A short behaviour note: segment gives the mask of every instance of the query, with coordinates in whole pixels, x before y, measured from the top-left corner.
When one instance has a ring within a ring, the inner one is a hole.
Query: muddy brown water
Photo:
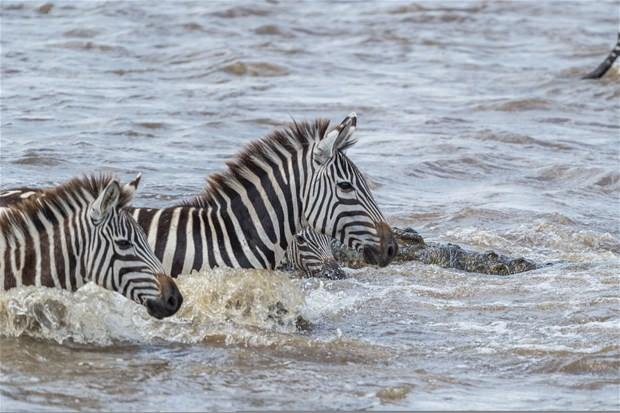
[[[0,406],[1,410],[408,409],[618,409],[620,380],[620,241],[619,214],[620,76],[616,67],[601,81],[579,80],[606,56],[617,37],[619,2],[469,2],[457,3],[363,2],[332,4],[317,2],[57,2],[49,3],[3,1],[0,7],[2,59],[1,187],[50,185],[87,171],[111,171],[126,179],[141,171],[145,175],[135,205],[162,206],[199,192],[206,177],[247,142],[290,120],[322,116],[338,121],[353,110],[359,114],[358,144],[348,154],[370,178],[377,200],[392,224],[416,228],[425,239],[555,263],[535,271],[506,277],[472,274],[415,263],[349,271],[351,278],[341,281],[297,280],[283,273],[221,270],[181,277],[179,284],[187,299],[179,315],[163,321],[150,320],[143,309],[91,284],[76,293],[27,288],[0,294]],[[293,319],[300,313],[315,325],[309,333],[296,332]],[[277,301],[291,311],[282,318],[272,316]]]

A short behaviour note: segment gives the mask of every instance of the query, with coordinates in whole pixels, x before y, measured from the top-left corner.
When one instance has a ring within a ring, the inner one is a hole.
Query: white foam
[[[296,331],[295,323],[304,302],[300,288],[289,280],[286,274],[260,270],[215,270],[207,273],[182,276],[176,281],[184,297],[184,304],[176,315],[163,320],[156,320],[148,315],[145,308],[130,301],[118,294],[89,283],[74,293],[57,289],[30,287],[21,287],[0,293],[0,334],[13,337],[29,336],[52,340],[60,343],[68,341],[106,345],[118,342],[131,342],[146,343],[160,341],[190,343],[213,339],[250,345],[264,345],[276,340],[278,333],[290,333]]]

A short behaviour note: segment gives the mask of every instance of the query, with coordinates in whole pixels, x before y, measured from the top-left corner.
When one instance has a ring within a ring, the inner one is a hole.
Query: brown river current
[[[1,187],[52,185],[84,172],[111,171],[125,180],[142,171],[144,175],[136,206],[162,206],[198,193],[208,173],[218,170],[244,144],[291,120],[325,117],[338,122],[351,111],[358,112],[358,142],[348,155],[369,176],[377,201],[392,224],[415,228],[426,240],[453,243],[478,251],[490,250],[552,264],[524,274],[497,276],[468,273],[415,262],[349,271],[349,279],[337,281],[301,280],[280,272],[219,270],[178,279],[186,300],[179,314],[160,322],[149,317],[144,309],[92,284],[74,293],[26,287],[0,294],[0,410],[52,410],[471,409],[620,409],[620,74],[616,66],[601,80],[579,79],[602,61],[617,39],[619,2],[339,2],[127,2],[71,1],[50,3],[7,1],[1,3]],[[294,327],[298,314],[313,322],[312,330],[301,334]],[[278,301],[290,311],[277,315]]]

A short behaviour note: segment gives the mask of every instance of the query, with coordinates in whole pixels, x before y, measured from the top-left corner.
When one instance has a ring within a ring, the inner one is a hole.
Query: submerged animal
[[[438,265],[445,268],[452,268],[464,271],[496,275],[506,275],[524,272],[539,268],[537,264],[522,257],[514,258],[488,251],[483,253],[466,250],[455,244],[442,244],[434,242],[427,242],[414,230],[410,228],[401,229],[392,228],[399,245],[399,254],[395,257],[394,262],[418,261],[428,264]],[[357,252],[340,245],[334,245],[333,252],[338,262],[352,268],[358,268],[365,265]]]
[[[514,258],[488,251],[482,253],[465,249],[455,244],[450,243],[444,244],[433,242],[427,242],[414,230],[410,228],[401,229],[394,227],[392,230],[399,245],[399,251],[393,262],[416,261],[469,272],[497,275],[508,275],[532,270],[541,267],[535,263],[522,257]],[[360,268],[367,265],[360,253],[341,244],[321,234],[317,234],[306,228],[291,245],[282,266],[285,269],[293,269],[308,277],[346,278],[346,272],[341,266],[352,268]],[[321,266],[322,261],[330,264]],[[339,277],[332,276],[335,271]],[[303,248],[304,253],[299,252]]]
[[[335,258],[332,249],[332,244],[336,241],[324,234],[320,234],[310,229],[305,229],[295,236],[287,251],[286,257],[283,267],[294,270],[306,277],[322,277],[330,279],[341,279],[346,277],[346,274]]]
[[[0,288],[7,290],[22,286],[39,286],[75,290],[90,281],[110,290],[115,291],[145,307],[150,315],[159,319],[175,314],[184,300],[173,279],[166,275],[160,262],[149,246],[142,229],[129,214],[126,209],[130,204],[139,181],[139,176],[131,183],[121,187],[118,181],[108,176],[91,177],[75,178],[57,187],[35,191],[36,196],[20,197],[20,202],[11,202],[11,192],[6,190],[0,198],[0,206],[8,207],[0,217]]]

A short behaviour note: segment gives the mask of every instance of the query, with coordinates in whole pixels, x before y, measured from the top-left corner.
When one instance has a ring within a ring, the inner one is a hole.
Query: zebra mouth
[[[398,250],[398,245],[394,242],[389,245],[385,248],[381,248],[373,246],[368,246],[364,247],[362,252],[364,260],[369,264],[373,265],[377,265],[381,267],[387,266],[393,259],[396,255]]]
[[[145,305],[149,314],[155,318],[160,319],[174,315],[181,306],[183,302],[183,298],[174,281],[170,277],[164,276],[158,276],[160,283],[161,293],[160,297],[147,300]]]
[[[376,225],[377,234],[380,238],[380,243],[373,245],[367,245],[363,247],[363,254],[364,260],[369,264],[376,265],[383,267],[389,264],[396,256],[398,252],[398,245],[393,234],[390,226],[386,222],[381,222]]]
[[[383,266],[388,265],[386,264],[380,265],[382,264],[380,259],[379,258],[380,254],[378,252],[378,248],[368,246],[363,248],[363,257],[367,264]]]

